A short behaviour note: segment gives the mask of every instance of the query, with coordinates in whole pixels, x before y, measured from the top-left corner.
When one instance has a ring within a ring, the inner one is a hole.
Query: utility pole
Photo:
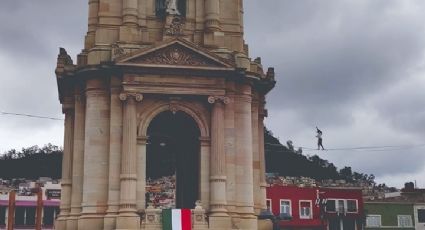
[[[9,194],[8,214],[7,230],[13,230],[14,228],[15,210],[15,205],[16,193],[13,189]]]
[[[38,187],[37,198],[36,218],[36,226],[35,230],[42,230],[42,218],[43,200],[43,196],[41,187]]]

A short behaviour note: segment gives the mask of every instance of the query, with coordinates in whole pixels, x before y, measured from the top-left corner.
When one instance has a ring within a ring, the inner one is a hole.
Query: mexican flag
[[[162,212],[162,220],[163,230],[191,230],[192,228],[191,214],[191,210],[189,209],[164,209]]]

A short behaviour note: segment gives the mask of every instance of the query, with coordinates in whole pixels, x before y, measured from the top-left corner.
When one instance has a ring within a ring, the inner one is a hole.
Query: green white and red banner
[[[191,230],[192,228],[191,214],[191,210],[189,209],[164,209],[162,212],[162,222],[163,230]]]

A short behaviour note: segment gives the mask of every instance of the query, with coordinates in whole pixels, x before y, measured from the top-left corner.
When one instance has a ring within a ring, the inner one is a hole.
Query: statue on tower
[[[178,0],[165,0],[166,6],[166,12],[170,15],[181,15],[178,9]]]
[[[186,0],[156,0],[156,15],[160,17],[164,17],[167,15],[180,16],[184,17],[186,12]]]

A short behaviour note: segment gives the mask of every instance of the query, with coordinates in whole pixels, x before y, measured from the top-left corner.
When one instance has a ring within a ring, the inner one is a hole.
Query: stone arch
[[[197,124],[200,131],[201,137],[209,137],[210,135],[209,126],[207,121],[207,117],[206,113],[204,109],[196,110],[192,108],[196,107],[200,107],[193,103],[181,101],[177,101],[167,102],[163,101],[161,102],[157,102],[145,109],[140,113],[138,124],[138,136],[140,137],[147,136],[147,131],[149,126],[151,122],[156,116],[162,112],[166,111],[170,111],[174,112],[181,111],[185,113],[191,117],[195,122]]]

